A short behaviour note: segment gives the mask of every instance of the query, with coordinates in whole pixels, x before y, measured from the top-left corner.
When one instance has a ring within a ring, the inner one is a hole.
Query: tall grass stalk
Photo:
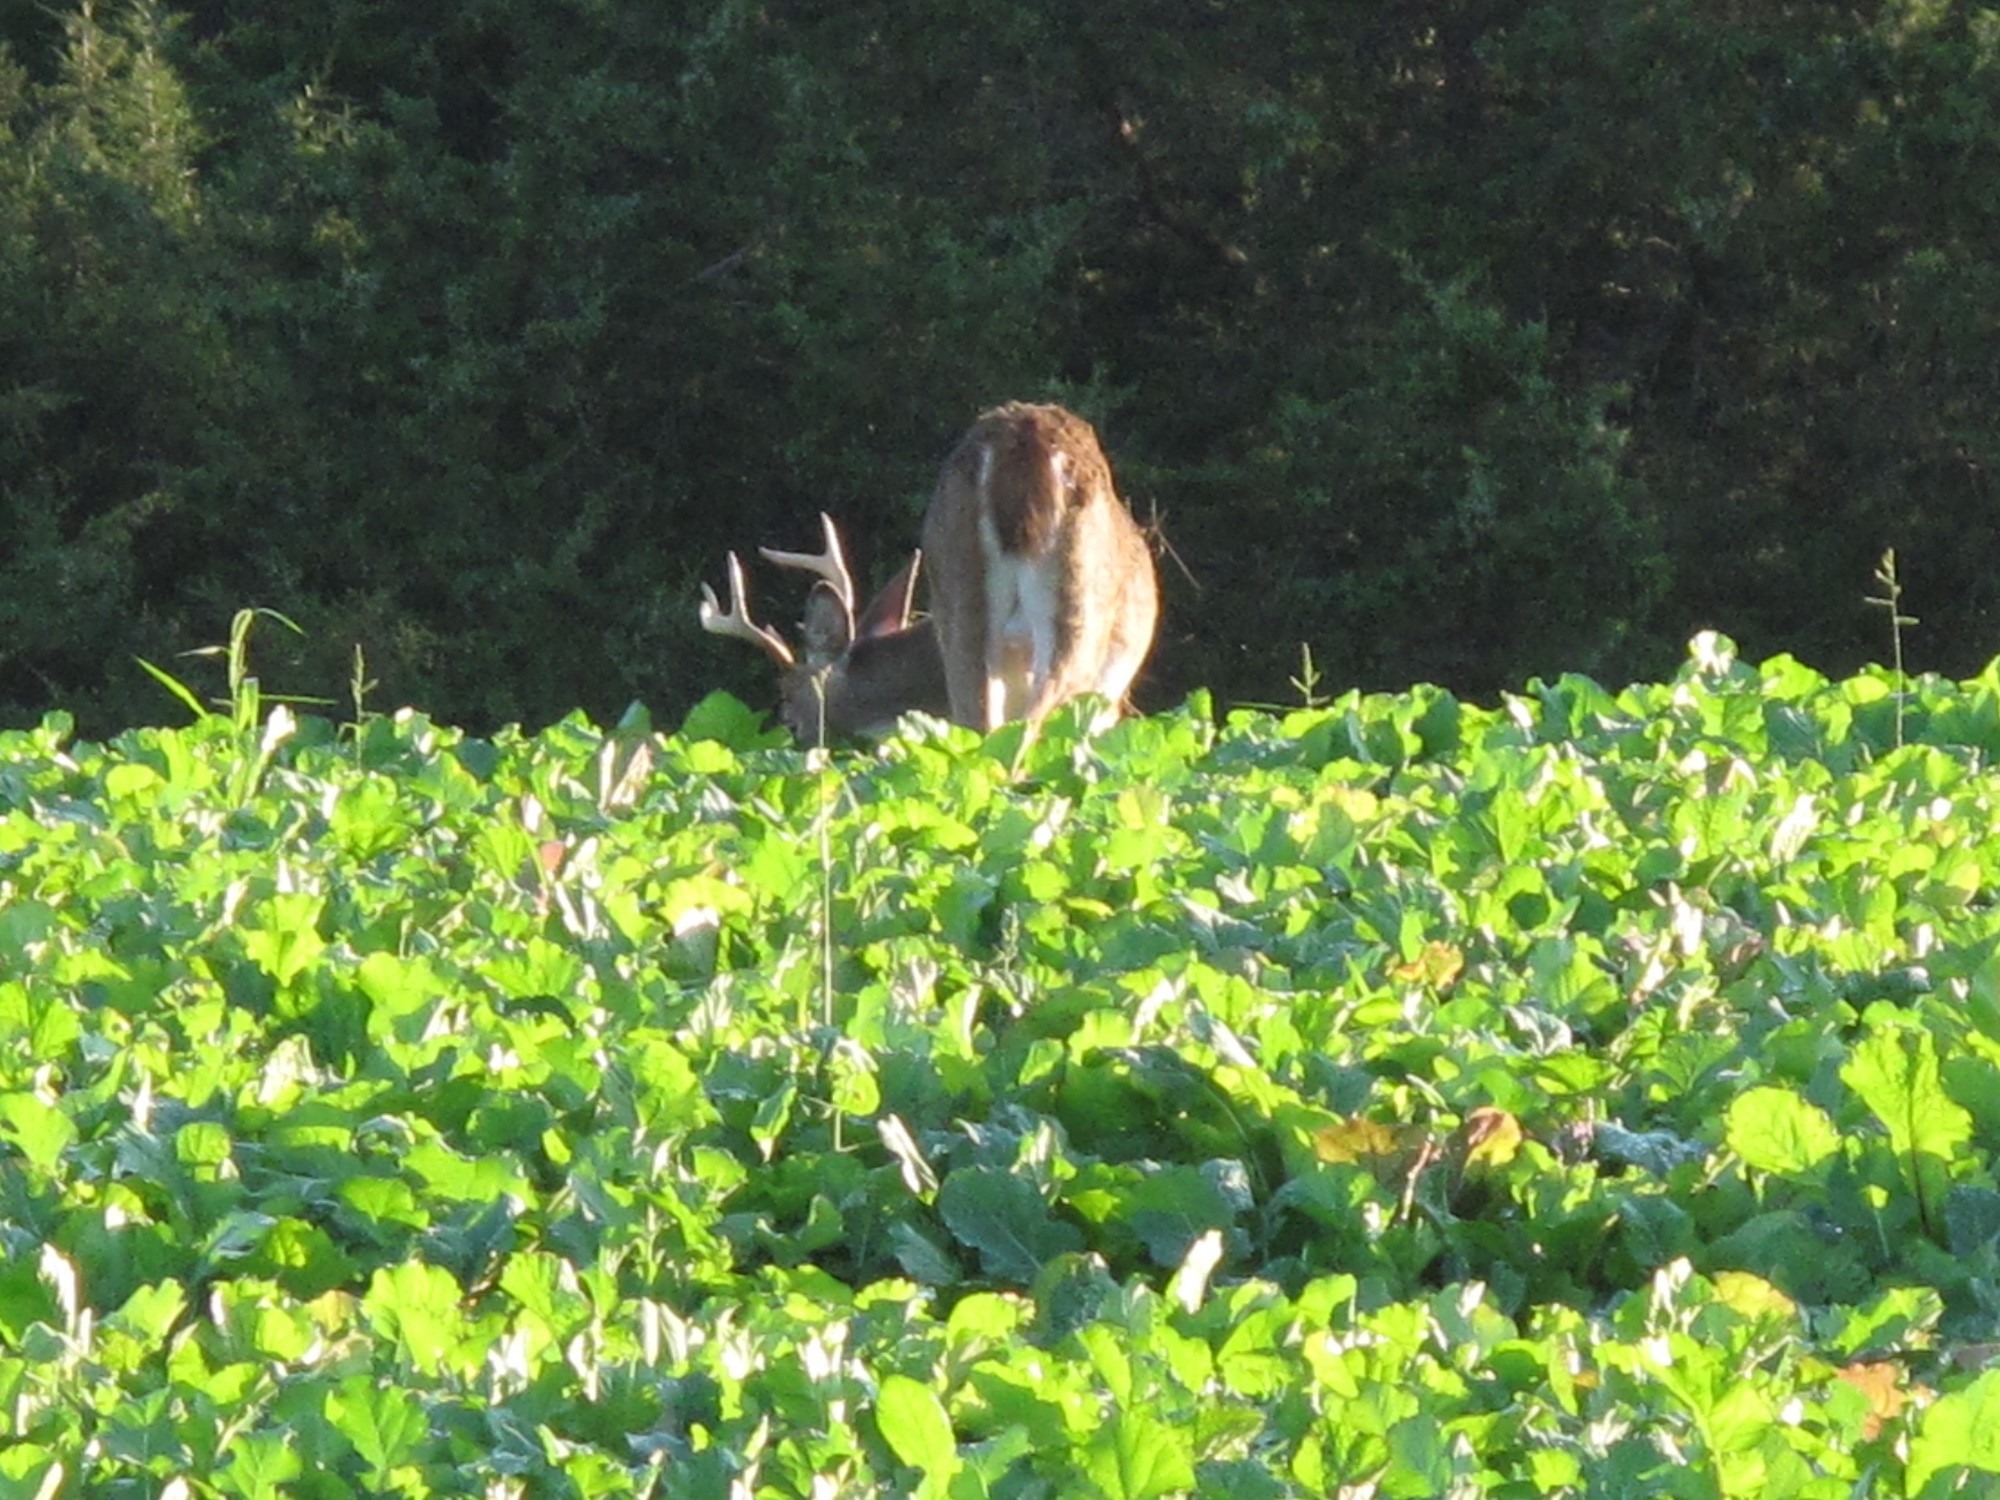
[[[1897,750],[1904,746],[1904,710],[1907,691],[1902,635],[1904,626],[1913,626],[1919,623],[1916,617],[1903,614],[1900,609],[1900,599],[1903,589],[1898,576],[1895,549],[1885,550],[1874,576],[1883,593],[1866,595],[1864,603],[1888,610],[1892,645],[1892,666],[1895,682],[1895,705],[1894,738]]]

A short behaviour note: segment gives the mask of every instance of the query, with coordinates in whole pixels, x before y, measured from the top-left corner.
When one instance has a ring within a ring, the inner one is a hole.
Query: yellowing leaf
[[[1344,813],[1357,824],[1373,820],[1379,809],[1379,799],[1375,793],[1360,787],[1337,785],[1327,789],[1325,794],[1327,801]]]
[[[1466,1169],[1492,1170],[1506,1165],[1517,1156],[1525,1135],[1518,1119],[1507,1111],[1491,1106],[1483,1106],[1472,1110],[1458,1132]]]
[[[1463,971],[1464,959],[1462,950],[1438,940],[1426,944],[1414,960],[1391,968],[1390,975],[1397,983],[1424,984],[1436,989],[1448,988]]]
[[[1738,1313],[1751,1318],[1772,1315],[1788,1318],[1797,1313],[1796,1303],[1772,1284],[1751,1273],[1737,1270],[1724,1270],[1716,1273],[1712,1280],[1719,1300]]]
[[[1337,1124],[1325,1126],[1315,1131],[1313,1139],[1315,1153],[1320,1161],[1331,1164],[1357,1164],[1394,1157],[1400,1148],[1394,1128],[1379,1122],[1357,1117]]]

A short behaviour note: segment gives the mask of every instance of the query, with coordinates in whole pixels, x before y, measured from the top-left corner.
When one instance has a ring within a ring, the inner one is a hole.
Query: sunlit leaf
[[[47,1173],[54,1171],[65,1150],[75,1142],[78,1133],[74,1124],[63,1111],[29,1092],[0,1093],[0,1143],[12,1144],[38,1172]]]
[[[1905,1483],[1909,1494],[1922,1494],[1933,1473],[1959,1469],[1979,1474],[2000,1475],[2000,1370],[1988,1370],[1965,1387],[1938,1397],[1917,1419],[1911,1440]]]
[[[1488,1106],[1482,1106],[1470,1112],[1460,1129],[1458,1143],[1467,1171],[1485,1171],[1504,1167],[1516,1157],[1525,1138],[1519,1120],[1508,1112]]]
[[[1942,1090],[1936,1047],[1927,1031],[1900,1027],[1876,1032],[1857,1045],[1841,1075],[1889,1131],[1892,1147],[1899,1156],[1929,1157],[1941,1163],[1949,1162],[1971,1137],[1971,1119],[1967,1112]]]
[[[938,1493],[960,1466],[956,1443],[943,1403],[930,1387],[901,1374],[890,1374],[881,1381],[875,1407],[876,1420],[884,1438],[901,1462],[921,1471],[931,1492]]]
[[[393,1341],[401,1356],[427,1375],[442,1374],[465,1332],[459,1285],[448,1273],[420,1261],[409,1261],[375,1272],[362,1303],[363,1314],[377,1331]]]
[[[293,1444],[283,1432],[248,1433],[231,1445],[227,1464],[216,1476],[218,1484],[225,1490],[246,1500],[267,1500],[283,1493],[283,1488],[303,1473],[304,1465]]]
[[[1731,1101],[1724,1121],[1725,1141],[1753,1170],[1791,1176],[1812,1172],[1838,1153],[1841,1139],[1832,1121],[1821,1110],[1788,1089],[1759,1087],[1747,1090]]]
[[[381,1384],[364,1374],[348,1377],[326,1396],[325,1415],[330,1425],[350,1444],[367,1466],[371,1485],[380,1488],[387,1484],[391,1471],[411,1458],[426,1435],[429,1426],[421,1402],[409,1391]]]
[[[1088,1446],[1085,1461],[1086,1471],[1107,1500],[1150,1500],[1188,1490],[1195,1484],[1190,1437],[1184,1429],[1168,1426],[1140,1412],[1122,1408]]]

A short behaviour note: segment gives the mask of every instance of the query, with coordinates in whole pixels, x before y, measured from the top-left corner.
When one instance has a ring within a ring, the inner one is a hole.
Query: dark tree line
[[[1613,680],[1666,670],[1700,626],[1837,671],[1886,652],[1882,620],[1861,602],[1885,546],[1903,558],[1915,665],[1966,674],[1997,651],[1993,467],[2000,441],[2000,29],[1990,8],[1947,1],[1612,0],[1592,5],[1470,0],[813,3],[808,0],[473,0],[451,7],[248,0],[99,0],[0,11],[0,712],[11,723],[64,705],[96,731],[177,711],[134,663],[219,641],[240,605],[284,610],[307,634],[261,638],[267,684],[340,696],[358,642],[377,693],[477,727],[647,701],[666,720],[717,684],[765,700],[763,664],[695,630],[692,602],[729,547],[808,541],[817,509],[833,510],[876,577],[912,544],[938,461],[979,408],[1006,398],[1066,400],[1100,423],[1132,507],[1159,531],[1167,614],[1144,703],[1208,684],[1226,701],[1293,701],[1303,645],[1329,687],[1435,680],[1473,694],[1572,669]],[[769,579],[759,605],[782,620],[797,603]]]

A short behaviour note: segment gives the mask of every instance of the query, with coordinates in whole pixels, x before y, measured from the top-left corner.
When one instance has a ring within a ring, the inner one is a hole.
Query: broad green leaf
[[[381,1383],[366,1375],[353,1375],[327,1394],[324,1411],[328,1423],[346,1440],[369,1467],[368,1482],[378,1489],[388,1486],[391,1470],[410,1461],[428,1434],[428,1421],[421,1401],[409,1391]]]
[[[429,1225],[431,1217],[429,1209],[420,1202],[410,1186],[399,1178],[365,1176],[355,1176],[342,1181],[337,1190],[338,1195],[360,1213],[383,1222],[421,1228]]]
[[[308,894],[279,892],[258,903],[246,917],[240,930],[245,953],[281,987],[289,984],[321,955],[326,944],[317,929],[325,904],[322,898]]]
[[[58,930],[59,924],[54,909],[41,901],[21,899],[0,908],[0,954],[9,959],[9,967],[20,973],[32,973],[36,955],[31,950],[44,943]]]
[[[0,1260],[0,1334],[6,1335],[8,1348],[19,1348],[32,1325],[39,1324],[60,1326],[64,1315],[55,1288],[38,1269],[35,1256],[19,1255]]]
[[[880,1383],[875,1410],[878,1428],[899,1460],[924,1474],[926,1490],[937,1494],[959,1469],[960,1461],[951,1423],[941,1400],[929,1386],[901,1374],[889,1374]]]
[[[1718,1300],[1750,1320],[1774,1317],[1786,1320],[1797,1315],[1797,1303],[1763,1278],[1742,1271],[1722,1270],[1714,1273],[1712,1280]]]
[[[948,1254],[923,1233],[906,1222],[899,1221],[891,1226],[889,1233],[891,1250],[902,1271],[912,1279],[929,1286],[949,1287],[961,1280],[961,1270]]]
[[[700,1077],[690,1063],[684,1049],[668,1037],[652,1032],[634,1034],[621,1054],[632,1075],[635,1105],[642,1119],[653,1129],[670,1135],[690,1132],[715,1121],[715,1112],[704,1093]]]
[[[1419,1411],[1395,1423],[1386,1435],[1389,1464],[1383,1483],[1389,1493],[1406,1495],[1441,1494],[1449,1490],[1453,1467],[1451,1445],[1442,1425],[1432,1413]]]
[[[1010,1295],[975,1291],[959,1299],[952,1308],[947,1323],[947,1336],[954,1347],[973,1341],[1000,1346],[1016,1336],[1028,1310],[1020,1298]]]
[[[1775,1424],[1777,1415],[1767,1398],[1748,1381],[1740,1379],[1729,1385],[1705,1416],[1708,1433],[1718,1457],[1756,1453]]]
[[[38,1443],[23,1443],[0,1447],[0,1500],[51,1500],[63,1493],[63,1486],[71,1471],[55,1451]]]
[[[1137,1396],[1131,1341],[1125,1332],[1099,1320],[1079,1330],[1076,1336],[1110,1398],[1121,1406],[1133,1405]]]
[[[510,1160],[463,1155],[434,1140],[425,1140],[411,1147],[404,1157],[406,1167],[428,1191],[441,1199],[490,1204],[526,1188]]]
[[[694,746],[703,741],[714,741],[735,751],[782,743],[786,739],[783,729],[766,727],[761,716],[728,693],[712,692],[689,711],[680,728],[680,738]],[[732,759],[711,764],[717,771],[735,766]]]
[[[140,800],[162,785],[163,779],[153,767],[142,762],[122,762],[106,769],[103,783],[106,796],[115,802]]]
[[[1949,1098],[1941,1086],[1937,1050],[1928,1031],[1905,1027],[1876,1031],[1856,1046],[1840,1075],[1889,1131],[1893,1150],[1900,1156],[1927,1156],[1948,1164],[1971,1136],[1971,1118],[1965,1110]]]
[[[174,1147],[177,1158],[186,1165],[211,1168],[218,1167],[230,1159],[231,1143],[227,1130],[218,1122],[195,1120],[185,1125],[174,1135]]]
[[[524,1252],[509,1257],[501,1278],[501,1287],[516,1299],[524,1313],[533,1317],[554,1341],[566,1340],[588,1324],[593,1310],[576,1281],[573,1267],[559,1257],[539,1252]]]
[[[356,980],[372,1002],[376,1013],[371,1018],[371,1029],[386,1036],[397,1021],[407,1017],[425,1017],[449,995],[450,984],[425,957],[407,958],[381,951],[368,954],[356,972]]]
[[[1824,1112],[1788,1089],[1756,1086],[1732,1099],[1724,1119],[1724,1142],[1753,1170],[1784,1176],[1802,1176],[1813,1172],[1841,1150],[1838,1130]]]
[[[1054,1219],[1047,1204],[1029,1181],[997,1168],[974,1167],[954,1171],[942,1182],[937,1199],[937,1210],[954,1237],[977,1252],[986,1274],[1000,1280],[1019,1284],[1032,1281],[1045,1262],[1057,1255],[1080,1248],[1083,1239],[1072,1226]]]
[[[1965,1387],[1941,1396],[1925,1409],[1917,1421],[1905,1476],[1906,1494],[1922,1494],[1931,1477],[1941,1471],[1964,1469],[1978,1474],[2000,1475],[2000,1370],[1987,1370]]]
[[[1960,1185],[1950,1190],[1945,1203],[1945,1220],[1947,1231],[1947,1247],[1956,1255],[1968,1258],[1984,1253],[1992,1253],[2000,1244],[2000,1193],[1990,1188]]]
[[[405,842],[411,831],[394,781],[375,775],[345,788],[337,797],[329,819],[329,833],[349,858],[366,861]]]
[[[1830,1318],[1823,1342],[1831,1358],[1851,1359],[1870,1353],[1910,1351],[1927,1345],[1943,1311],[1941,1299],[1934,1289],[1904,1286],[1887,1288]]]
[[[836,1042],[827,1060],[827,1067],[830,1101],[840,1113],[851,1116],[866,1117],[874,1115],[882,1105],[876,1062],[866,1049],[850,1038],[843,1037]]]
[[[65,1152],[79,1137],[73,1121],[60,1109],[29,1092],[0,1093],[0,1143],[12,1144],[40,1174],[53,1173]]]
[[[462,1294],[457,1282],[446,1272],[418,1260],[375,1271],[361,1305],[362,1314],[378,1333],[393,1341],[400,1355],[427,1376],[442,1374],[465,1334],[464,1317],[460,1307]]]
[[[129,1333],[142,1342],[159,1343],[189,1305],[186,1292],[178,1282],[167,1282],[139,1287],[106,1322],[106,1327]]]
[[[1150,1500],[1191,1490],[1195,1480],[1191,1437],[1185,1427],[1163,1423],[1141,1412],[1121,1408],[1085,1449],[1084,1469],[1106,1500]]]
[[[229,1444],[226,1465],[215,1474],[216,1481],[222,1489],[245,1500],[269,1500],[285,1492],[283,1488],[303,1473],[303,1463],[290,1436],[280,1431],[246,1433]]]
[[[358,1279],[356,1263],[324,1228],[295,1218],[284,1218],[274,1222],[244,1264],[250,1273],[273,1277],[295,1296],[306,1300]]]
[[[759,1103],[749,1132],[760,1153],[767,1162],[773,1157],[791,1119],[793,1105],[797,1095],[797,1086],[788,1079]]]

